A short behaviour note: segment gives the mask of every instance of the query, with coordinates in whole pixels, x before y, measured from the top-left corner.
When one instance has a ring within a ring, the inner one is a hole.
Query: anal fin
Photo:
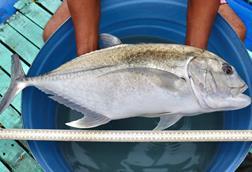
[[[182,117],[181,115],[169,115],[165,116],[161,116],[160,119],[160,120],[158,124],[154,129],[155,130],[163,130],[171,126],[180,120]]]
[[[89,109],[79,104],[75,101],[74,100],[69,98],[70,97],[65,97],[47,89],[41,87],[37,87],[41,90],[46,93],[51,95],[49,97],[57,102],[66,106],[70,108],[83,114],[85,116],[77,120],[66,123],[66,125],[76,128],[90,128],[99,126],[107,123],[112,120],[109,118],[99,113]]]
[[[65,124],[71,127],[78,128],[89,128],[96,127],[107,123],[111,120],[109,118],[103,115],[89,109],[81,106],[72,102],[71,101],[59,96],[50,96],[50,98],[71,108],[72,109],[82,113],[85,116],[77,120],[66,123]]]

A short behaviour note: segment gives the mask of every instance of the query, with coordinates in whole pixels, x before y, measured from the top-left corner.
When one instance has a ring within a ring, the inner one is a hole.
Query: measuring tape
[[[166,130],[162,131],[150,130],[64,130],[32,129],[0,129],[0,139],[11,140],[28,140],[51,141],[69,141],[92,142],[224,142],[241,141],[245,142],[252,141],[252,130]]]

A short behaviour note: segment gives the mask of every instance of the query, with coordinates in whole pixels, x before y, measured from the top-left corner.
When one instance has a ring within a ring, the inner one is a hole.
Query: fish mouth
[[[239,96],[239,95],[244,93],[248,88],[247,84],[243,84],[243,85],[239,87],[235,87],[231,88],[230,92],[233,97]]]
[[[234,102],[235,102],[234,104],[238,105],[237,108],[231,109],[234,110],[239,109],[249,106],[251,103],[251,97],[243,93],[248,89],[248,88],[247,84],[244,84],[240,87],[239,88],[240,91],[239,94],[233,97]]]
[[[245,84],[241,86],[240,89],[240,93],[244,93],[248,88],[247,84]]]
[[[219,98],[214,99],[208,98],[206,99],[202,98],[200,94],[195,94],[195,95],[197,98],[201,107],[205,109],[212,110],[214,110],[211,112],[217,111],[236,110],[244,108],[250,105],[251,103],[251,97],[243,93],[248,89],[248,88],[247,84],[243,84],[242,86],[234,88],[231,91],[232,96],[229,96],[223,99],[224,98],[217,99]],[[216,103],[217,102],[219,103]]]

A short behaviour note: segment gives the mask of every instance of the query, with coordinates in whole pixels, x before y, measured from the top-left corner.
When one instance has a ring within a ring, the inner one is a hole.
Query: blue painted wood
[[[26,73],[30,67],[26,64],[31,64],[42,46],[44,45],[42,38],[43,29],[49,19],[61,3],[60,0],[20,0],[15,4],[15,8],[19,11],[4,24],[0,25],[0,94],[0,98],[4,94],[10,83],[11,54],[16,53],[22,57],[22,65]],[[7,172],[11,171],[18,172],[39,172],[43,170],[24,147],[28,148],[26,142],[19,142],[8,140],[0,140],[0,172]],[[22,121],[21,117],[17,111],[21,112],[21,98],[19,94],[12,103],[13,106],[8,107],[0,116],[0,127],[11,128],[22,128]],[[8,167],[5,166],[6,163]]]

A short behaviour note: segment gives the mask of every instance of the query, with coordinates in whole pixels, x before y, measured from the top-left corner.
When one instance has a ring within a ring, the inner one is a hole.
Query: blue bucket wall
[[[0,3],[0,24],[4,22],[12,15],[16,12],[16,10],[13,5],[15,5],[13,4],[17,1],[15,0],[1,0]]]
[[[183,44],[185,37],[186,15],[186,1],[182,0],[178,1],[173,0],[161,0],[157,1],[151,0],[140,0],[136,1],[132,0],[125,1],[121,0],[104,0],[102,3],[102,13],[100,31],[114,34],[120,38],[124,38],[130,36],[151,36],[165,40]],[[250,86],[246,94],[252,95],[252,79],[249,75],[252,71],[252,62],[247,53],[245,48],[236,35],[226,22],[218,15],[209,42],[209,50],[210,50],[225,58],[229,63],[233,64],[240,74]],[[75,50],[76,49],[72,21],[68,19],[48,41],[41,50],[33,64],[28,74],[30,76],[35,76],[49,71],[55,68],[76,56]],[[22,98],[22,109],[24,124],[25,128],[46,128],[52,129],[56,128],[56,122],[55,111],[56,103],[48,98],[46,95],[34,88],[28,88],[24,90]],[[250,147],[250,143],[220,143],[216,157],[209,168],[209,171],[234,171],[239,165],[245,157]],[[30,141],[29,144],[33,154],[46,171],[69,171],[70,169],[63,157],[56,142],[46,142]],[[223,125],[225,129],[251,129],[252,125],[251,115],[252,109],[250,107],[238,111],[226,112],[224,118],[225,121]]]
[[[247,3],[243,0],[228,0],[228,2],[230,6],[237,14],[242,20],[245,23],[247,31],[246,34],[245,43],[247,48],[252,51],[252,4],[249,4]]]

